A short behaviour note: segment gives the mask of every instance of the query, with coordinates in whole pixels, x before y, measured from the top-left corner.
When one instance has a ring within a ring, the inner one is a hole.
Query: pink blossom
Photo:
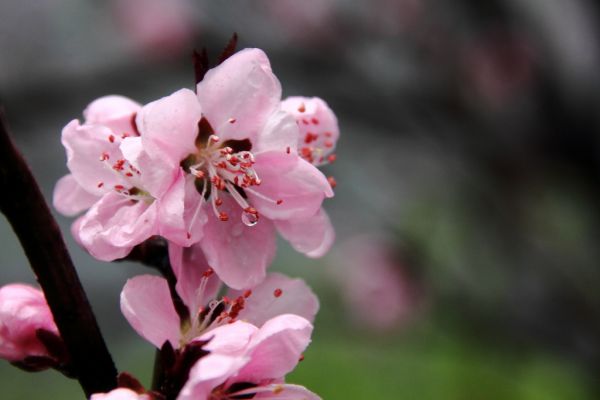
[[[113,0],[117,21],[129,42],[140,52],[152,58],[178,55],[189,49],[197,29],[194,25],[192,3],[188,0]]]
[[[335,161],[335,154],[333,154],[339,135],[339,129],[336,116],[324,100],[316,97],[311,98],[301,97],[288,97],[282,103],[282,108],[293,115],[297,122],[300,132],[298,146],[298,150],[300,155],[309,162],[317,166],[329,163]]]
[[[309,321],[296,315],[284,314],[269,320],[259,329],[248,323],[240,321],[217,329],[227,332],[228,341],[218,341],[223,332],[217,331],[204,335],[213,335],[213,340],[206,346],[212,353],[198,360],[190,372],[188,380],[178,396],[178,400],[236,399],[245,396],[254,398],[289,399],[319,399],[319,397],[303,387],[284,383],[284,377],[295,368],[310,340],[312,326]],[[233,351],[226,345],[240,337],[248,343],[241,349],[237,348]]]
[[[118,96],[107,96],[93,102],[84,110],[85,121],[83,125],[76,120],[72,121],[63,129],[62,140],[67,152],[67,165],[71,173],[58,181],[54,191],[54,206],[63,214],[73,216],[85,210],[90,209],[74,223],[72,231],[77,241],[96,258],[108,261],[126,256],[133,247],[153,235],[159,234],[182,245],[189,245],[191,239],[196,241],[201,232],[184,225],[183,212],[185,197],[183,175],[171,169],[160,159],[150,161],[142,147],[142,142],[133,119],[141,107],[131,100]],[[195,237],[186,234],[192,230],[197,233]]]
[[[148,394],[139,394],[134,391],[130,389],[124,388],[119,388],[113,390],[108,393],[96,393],[91,396],[90,400],[150,400],[151,398]]]
[[[59,337],[59,333],[42,291],[26,284],[10,284],[0,288],[0,357],[12,362],[21,361],[30,356],[50,356],[45,346],[38,338],[37,330],[45,330]]]
[[[263,282],[250,290],[235,291],[231,290],[223,298],[216,298],[221,283],[197,252],[188,250],[170,255],[177,281],[176,290],[189,312],[189,317],[182,321],[174,306],[167,281],[163,278],[150,275],[141,275],[128,280],[121,294],[121,310],[134,329],[144,338],[159,348],[168,340],[175,349],[207,333],[241,319],[259,327],[279,314],[289,313],[299,315],[312,322],[318,309],[318,300],[307,285],[301,279],[291,279],[280,274],[269,274]],[[195,264],[197,268],[182,268],[182,261],[175,259],[182,257]]]
[[[366,234],[353,237],[345,242],[335,254],[336,266],[331,270],[332,276],[341,289],[341,294],[347,306],[352,320],[361,326],[373,330],[388,330],[399,326],[409,321],[414,315],[417,310],[420,296],[416,286],[407,276],[406,267],[394,253],[394,248],[382,235]]]
[[[241,288],[255,285],[265,278],[265,270],[275,254],[275,233],[276,229],[299,250],[313,257],[322,256],[332,244],[333,232],[329,219],[319,211],[324,198],[333,196],[331,185],[320,171],[298,154],[299,129],[295,119],[291,114],[281,109],[281,85],[271,70],[268,57],[259,49],[244,49],[209,71],[197,87],[197,97],[185,89],[147,105],[138,113],[137,122],[144,149],[152,160],[164,160],[179,174],[184,174],[186,199],[183,219],[204,232],[200,235],[191,230],[188,234],[201,236],[196,248],[204,254],[219,276],[231,287]]]

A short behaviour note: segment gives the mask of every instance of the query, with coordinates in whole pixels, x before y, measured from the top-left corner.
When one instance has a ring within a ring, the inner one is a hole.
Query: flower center
[[[224,211],[218,210],[222,203],[221,193],[226,192],[230,194],[243,211],[241,219],[246,226],[253,226],[257,224],[259,217],[258,211],[248,203],[244,189],[260,185],[261,181],[253,167],[255,160],[251,150],[251,143],[247,140],[236,140],[222,141],[215,133],[204,116],[199,123],[199,134],[196,140],[197,152],[187,157],[182,163],[185,170],[196,178],[196,187],[202,198],[201,201],[209,200],[216,217],[222,221],[229,221],[229,215]]]
[[[114,159],[108,151],[103,151],[99,157],[99,161],[103,164],[102,167],[112,172],[117,178],[117,182],[112,187],[106,187],[105,190],[113,190],[119,194],[133,201],[145,201],[151,204],[155,199],[148,191],[144,190],[141,180],[142,172],[124,158],[118,158]],[[131,135],[124,133],[120,138],[110,134],[107,139],[111,146],[118,147],[122,140]],[[97,188],[105,188],[105,182],[101,181],[97,183]]]
[[[213,299],[206,305],[198,306],[194,304],[191,307],[190,320],[182,326],[182,346],[204,333],[219,326],[235,322],[238,318],[239,314],[245,307],[246,301],[252,294],[252,290],[246,290],[243,294],[233,299],[224,296],[219,299]],[[201,300],[204,296],[204,293],[214,272],[210,267],[208,270],[203,273],[200,284],[196,292],[196,298]],[[198,299],[195,303],[199,302]]]

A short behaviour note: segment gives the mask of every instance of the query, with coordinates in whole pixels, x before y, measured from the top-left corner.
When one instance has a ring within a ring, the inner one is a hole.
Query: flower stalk
[[[0,186],[11,193],[0,197],[0,209],[9,221],[23,248],[36,277],[44,292],[55,321],[69,353],[72,364],[72,370],[77,372],[77,378],[83,390],[88,398],[92,393],[109,391],[117,387],[117,372],[98,325],[64,242],[61,232],[46,203],[38,185],[23,157],[14,144],[10,136],[4,110],[0,105]]]

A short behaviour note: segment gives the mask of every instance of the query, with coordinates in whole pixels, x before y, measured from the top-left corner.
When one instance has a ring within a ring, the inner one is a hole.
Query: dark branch
[[[3,194],[0,198],[0,210],[4,213],[18,237],[37,279],[43,290],[71,360],[72,367],[87,397],[96,392],[108,392],[117,386],[115,366],[107,348],[90,305],[78,277],[59,228],[46,203],[37,183],[24,159],[11,140],[3,108],[0,105],[0,185],[3,189]]]

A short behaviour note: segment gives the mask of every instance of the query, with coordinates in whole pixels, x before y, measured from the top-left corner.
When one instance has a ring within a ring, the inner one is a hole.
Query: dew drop
[[[242,214],[241,219],[244,224],[245,225],[249,227],[255,226],[257,224],[258,220],[258,216],[254,213],[252,213],[244,211]]]

